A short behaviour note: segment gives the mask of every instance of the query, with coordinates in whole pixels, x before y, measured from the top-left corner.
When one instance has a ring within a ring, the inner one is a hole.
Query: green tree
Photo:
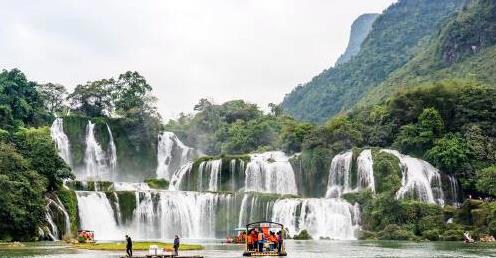
[[[427,151],[425,157],[437,167],[446,172],[453,173],[463,167],[464,163],[468,162],[470,153],[467,145],[462,137],[458,134],[451,134],[447,134],[435,143],[434,147]]]
[[[50,135],[49,128],[47,127],[37,129],[33,128],[23,129],[15,133],[15,144],[18,150],[29,162],[31,169],[36,170],[41,175],[43,175],[48,183],[47,188],[48,191],[53,191],[59,189],[62,185],[64,179],[73,179],[75,178],[67,164],[59,157],[54,143]]]
[[[444,130],[444,123],[442,117],[436,109],[432,108],[427,108],[419,115],[417,124],[408,124],[401,127],[400,132],[396,139],[395,145],[404,152],[409,153],[422,153],[429,149],[439,137],[441,137]]]
[[[282,150],[286,152],[291,153],[299,152],[302,150],[302,146],[305,136],[309,134],[314,128],[313,124],[307,123],[300,123],[292,119],[284,119],[283,126],[279,135],[279,144]]]
[[[13,130],[20,127],[29,126],[38,126],[50,120],[50,115],[44,108],[43,100],[40,96],[37,90],[37,83],[27,80],[25,75],[19,69],[13,69],[9,71],[3,70],[0,74],[0,122],[1,120],[0,128],[9,130]]]
[[[156,98],[151,95],[152,87],[147,83],[146,79],[137,72],[126,71],[128,72],[120,75],[115,83],[113,90],[113,99],[117,113],[123,116],[130,117],[142,116],[146,114],[149,115],[155,115],[157,114],[155,102],[156,102]]]
[[[485,168],[476,172],[476,186],[477,190],[483,193],[488,194],[494,196],[496,196],[496,165],[492,165],[492,166]]]
[[[19,240],[30,241],[36,233],[44,218],[44,206],[43,193],[45,192],[46,180],[35,171],[30,169],[30,165],[28,161],[23,158],[21,154],[17,153],[14,147],[6,143],[0,142],[0,187],[2,190],[0,193],[0,240]]]
[[[43,100],[45,107],[50,113],[62,112],[65,107],[64,103],[68,93],[66,89],[63,85],[59,84],[48,83],[46,84],[42,84],[38,86],[38,91],[40,96]]]
[[[79,112],[91,117],[105,116],[109,116],[112,112],[113,107],[112,104],[112,91],[114,80],[112,79],[108,80],[104,79],[99,81],[89,82],[83,85],[78,85],[75,89],[67,98],[70,101],[71,107],[74,111]]]

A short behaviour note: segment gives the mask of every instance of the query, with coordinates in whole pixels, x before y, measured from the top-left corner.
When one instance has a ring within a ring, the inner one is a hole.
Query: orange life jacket
[[[264,235],[261,231],[258,235],[258,241],[262,241],[264,236]]]

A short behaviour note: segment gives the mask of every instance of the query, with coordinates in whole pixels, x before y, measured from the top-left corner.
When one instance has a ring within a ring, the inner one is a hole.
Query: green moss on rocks
[[[159,179],[153,178],[151,179],[145,179],[144,182],[147,183],[150,188],[155,189],[160,189],[165,190],[169,188],[169,181],[168,181],[164,179]]]
[[[78,205],[76,193],[73,191],[63,189],[56,192],[56,194],[68,213],[71,224],[71,233],[74,238],[76,234],[79,226],[79,220]]]
[[[120,192],[116,192],[118,197],[120,210],[121,212],[121,218],[123,223],[125,224],[131,221],[133,217],[133,213],[136,208],[136,197],[135,192],[132,192],[122,191]]]
[[[373,161],[374,159],[373,167],[375,179],[375,188],[377,193],[380,193],[388,191],[391,192],[396,192],[400,189],[402,176],[399,159],[395,156],[389,153],[374,150],[372,151]]]
[[[406,240],[413,241],[418,240],[418,238],[414,233],[399,226],[395,224],[391,224],[387,226],[386,226],[384,230],[380,232],[379,232],[378,236],[380,240]]]
[[[311,235],[309,234],[307,230],[302,230],[301,232],[293,237],[294,240],[311,240],[313,239]]]

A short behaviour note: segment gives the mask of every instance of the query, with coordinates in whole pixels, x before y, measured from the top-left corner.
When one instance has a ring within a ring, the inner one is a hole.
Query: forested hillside
[[[481,81],[490,85],[496,82],[496,2],[489,0],[474,0],[469,2],[459,13],[451,18],[425,45],[426,47],[404,66],[393,73],[388,79],[373,90],[359,103],[362,107],[370,103],[382,100],[399,88],[415,86],[420,83],[429,82],[445,79],[463,78]]]
[[[284,110],[299,119],[310,121],[321,122],[338,113],[347,110],[354,105],[372,89],[387,79],[390,74],[404,65],[423,49],[426,41],[445,24],[447,19],[456,13],[464,4],[466,0],[445,0],[441,1],[421,0],[402,0],[387,9],[374,23],[371,31],[363,43],[360,52],[347,63],[326,70],[307,83],[299,86],[286,96],[282,104]]]

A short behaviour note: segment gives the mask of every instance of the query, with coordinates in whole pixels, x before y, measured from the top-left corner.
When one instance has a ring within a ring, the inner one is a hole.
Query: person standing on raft
[[[180,244],[180,240],[178,236],[176,234],[174,241],[174,246],[173,244],[174,250],[173,256],[174,254],[174,256],[178,256],[178,251]]]
[[[126,248],[126,252],[129,257],[132,257],[132,240],[128,235],[124,236],[126,237],[127,243]]]

